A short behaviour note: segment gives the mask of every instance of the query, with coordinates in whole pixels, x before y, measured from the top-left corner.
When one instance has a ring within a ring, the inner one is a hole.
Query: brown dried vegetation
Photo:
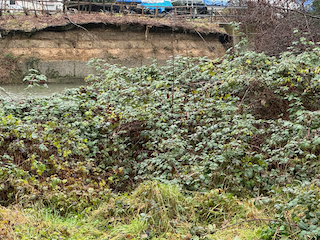
[[[73,22],[80,25],[93,24],[101,23],[119,26],[124,25],[136,25],[160,27],[168,27],[174,29],[182,29],[186,31],[192,31],[196,30],[203,33],[225,33],[225,31],[216,24],[212,24],[197,22],[197,25],[184,19],[156,19],[147,17],[129,16],[114,16],[102,14],[75,14],[73,15],[38,15],[38,17],[32,16],[17,16],[13,19],[9,16],[4,16],[0,18],[0,29],[5,33],[11,31],[18,31],[33,32],[45,29],[51,27],[77,27],[72,23],[70,22],[68,18]]]
[[[8,83],[8,81],[12,81],[11,80],[17,72],[15,71],[18,71],[18,67],[17,62],[18,64],[18,58],[16,58],[11,55],[0,55],[0,83],[4,82]]]
[[[319,41],[319,28],[317,27],[319,24],[319,19],[309,14],[304,5],[300,5],[293,0],[275,1],[272,3],[262,0],[264,1],[250,1],[246,4],[248,5],[247,13],[237,20],[242,22],[242,31],[245,32],[249,29],[255,33],[253,39],[256,52],[264,52],[269,55],[277,55],[287,50],[287,48],[291,46],[292,42],[297,42],[303,34],[307,41],[311,41],[315,42]],[[306,51],[306,46],[300,43],[299,47],[295,49],[301,51]],[[297,29],[299,34],[293,32]]]

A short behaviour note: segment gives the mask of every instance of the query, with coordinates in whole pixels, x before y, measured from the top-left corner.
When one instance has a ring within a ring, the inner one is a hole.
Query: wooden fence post
[[[197,8],[193,6],[193,17],[191,18],[195,19],[196,14],[197,10]]]

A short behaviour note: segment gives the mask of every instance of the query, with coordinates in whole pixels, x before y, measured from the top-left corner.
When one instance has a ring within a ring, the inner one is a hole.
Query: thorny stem
[[[13,100],[13,99],[4,89],[0,87],[0,90],[11,99],[12,102]]]
[[[285,221],[272,219],[247,219],[249,220],[245,220],[223,227],[216,230],[215,231],[215,232],[223,230],[227,228],[233,227],[233,226],[241,224],[247,222],[261,221],[276,222],[280,222],[285,223],[292,226],[298,226],[298,225],[290,223]]]
[[[174,66],[175,64],[174,59],[175,61],[174,48],[174,41],[172,37],[172,47],[173,57],[172,55],[173,59],[173,63],[172,68],[173,68],[172,73],[172,90],[171,88],[172,93],[171,98],[172,112],[173,114],[173,103],[174,95],[173,97],[174,93],[175,82],[174,76],[175,78],[174,74],[175,70],[175,66]]]

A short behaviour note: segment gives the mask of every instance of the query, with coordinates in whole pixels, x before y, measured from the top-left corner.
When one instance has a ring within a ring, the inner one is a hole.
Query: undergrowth
[[[131,69],[109,64],[94,58],[89,62],[100,74],[88,76],[86,86],[44,99],[33,99],[17,102],[1,100],[0,119],[0,203],[6,207],[3,211],[13,211],[11,207],[18,203],[25,218],[24,224],[12,227],[2,213],[2,224],[8,233],[22,238],[28,229],[28,217],[38,217],[34,209],[41,204],[39,213],[57,214],[64,221],[70,221],[76,216],[83,221],[88,221],[91,237],[98,233],[99,239],[153,238],[176,239],[215,239],[221,231],[231,231],[232,224],[254,226],[250,232],[252,238],[279,239],[314,239],[319,237],[319,191],[318,182],[320,171],[319,101],[320,74],[320,48],[315,46],[300,54],[285,52],[277,58],[254,52],[237,53],[212,61],[202,58],[191,58],[177,57],[161,68],[156,64]],[[40,233],[44,226],[29,234],[44,234],[48,238],[58,233],[63,237],[77,236],[75,231]],[[239,232],[231,238],[242,236]],[[302,43],[314,45],[302,39]]]
[[[0,83],[4,83],[6,84],[14,82],[14,80],[20,76],[21,75],[21,71],[18,66],[19,57],[14,57],[13,55],[9,54],[4,54],[0,55],[0,71],[1,75],[0,76]]]

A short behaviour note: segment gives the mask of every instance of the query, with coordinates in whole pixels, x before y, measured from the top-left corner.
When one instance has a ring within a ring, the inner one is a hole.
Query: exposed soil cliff
[[[26,24],[28,19],[24,23],[16,22],[16,27],[9,27],[9,23],[0,20],[0,27],[2,27],[2,37],[0,41],[0,51],[4,54],[9,54],[15,57],[19,57],[21,72],[26,72],[30,68],[37,68],[51,79],[82,78],[93,71],[85,65],[91,57],[104,59],[111,63],[115,63],[132,67],[150,63],[153,59],[157,59],[160,64],[167,60],[173,55],[206,56],[213,59],[224,55],[226,42],[228,35],[221,29],[214,25],[206,28],[202,26],[197,29],[191,27],[193,23],[179,21],[175,22],[167,20],[162,22],[154,19],[141,19],[126,17],[112,17],[107,19],[108,16],[97,14],[99,15],[80,14],[82,15],[72,15],[73,19],[71,24],[69,19],[53,17],[46,22],[46,26]],[[91,23],[77,25],[84,21],[80,16],[91,18]],[[29,29],[21,29],[27,25]],[[44,17],[37,21],[43,21]],[[21,28],[17,27],[20,23]]]

